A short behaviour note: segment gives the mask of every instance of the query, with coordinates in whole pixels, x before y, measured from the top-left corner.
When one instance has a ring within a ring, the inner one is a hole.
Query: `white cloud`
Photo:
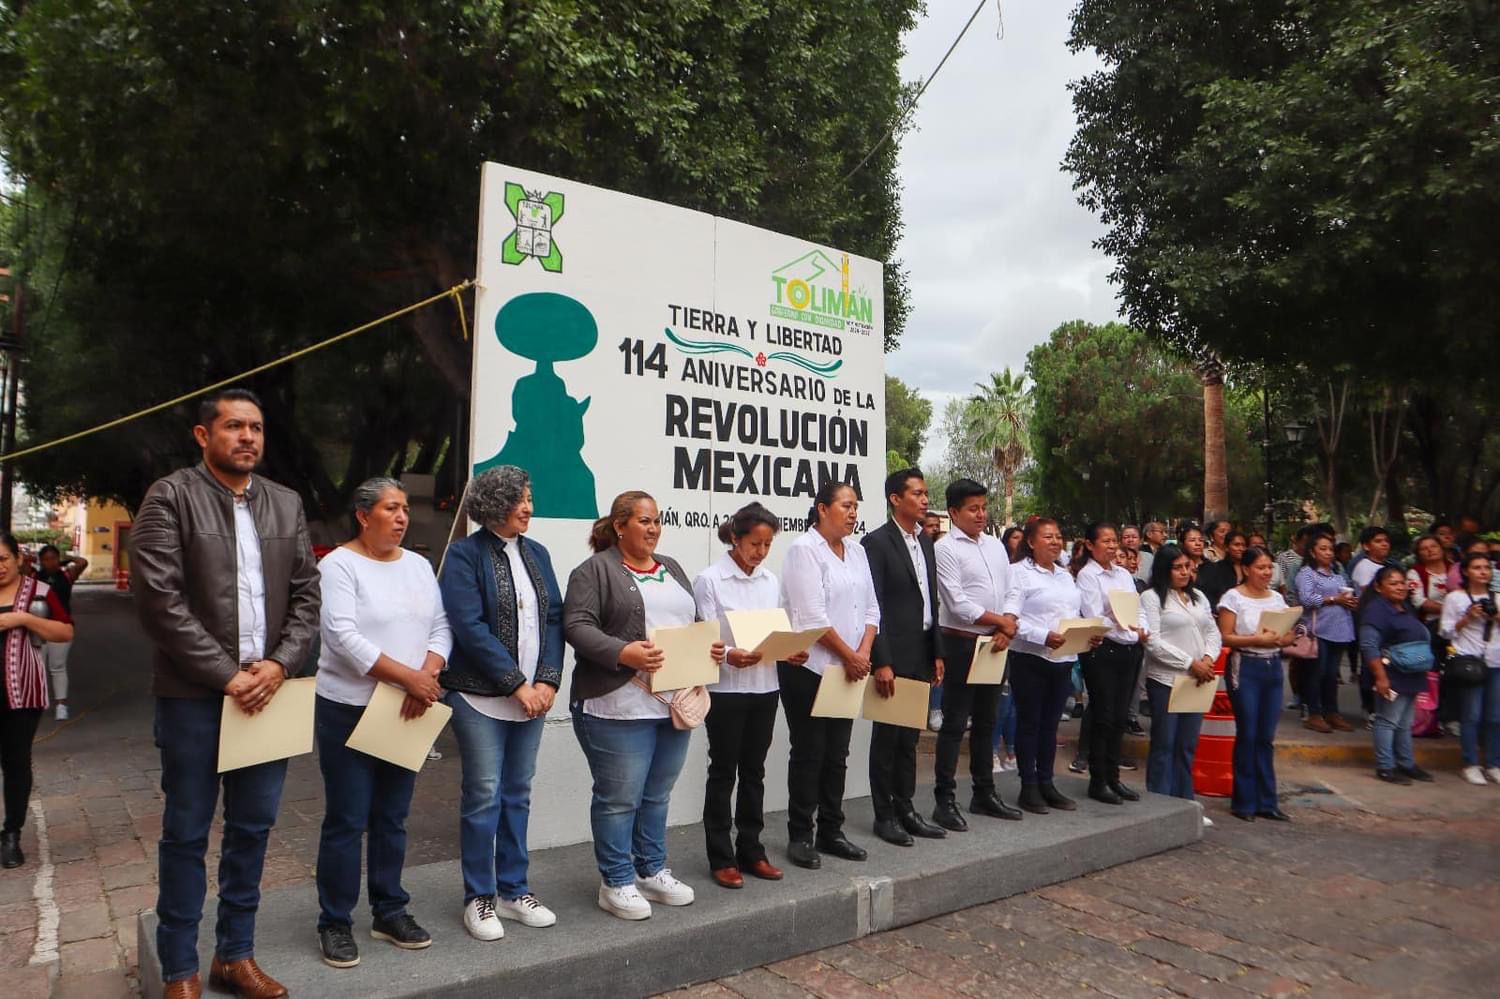
[[[903,140],[898,162],[906,233],[896,253],[909,272],[912,309],[899,350],[887,356],[887,368],[934,402],[934,423],[922,461],[935,464],[947,443],[935,432],[943,404],[1006,365],[1020,371],[1028,351],[1060,323],[1077,318],[1101,323],[1117,318],[1118,306],[1107,276],[1113,264],[1092,245],[1104,229],[1075,199],[1071,177],[1059,167],[1076,124],[1066,84],[1100,65],[1092,54],[1072,55],[1067,48],[1069,3],[1004,4],[1005,38],[997,41],[995,9],[987,6],[923,98],[914,115],[915,128]],[[909,80],[930,74],[972,8],[951,3],[932,3],[928,15],[909,36],[901,76]]]

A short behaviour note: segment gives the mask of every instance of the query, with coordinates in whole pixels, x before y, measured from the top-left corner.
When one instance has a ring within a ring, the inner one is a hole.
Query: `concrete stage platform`
[[[558,925],[540,931],[507,921],[503,941],[476,942],[462,929],[461,881],[456,860],[406,870],[404,884],[413,899],[410,910],[435,938],[430,949],[410,953],[370,938],[368,909],[362,904],[354,920],[362,961],[355,969],[331,970],[318,957],[316,891],[312,883],[266,893],[258,921],[257,960],[297,997],[522,996],[526,997],[647,996],[1008,896],[1195,842],[1202,836],[1198,804],[1148,794],[1137,804],[1106,806],[1085,799],[1086,780],[1064,776],[1058,787],[1079,801],[1079,811],[1005,821],[969,815],[970,831],[902,849],[874,838],[869,798],[846,801],[846,831],[871,854],[864,864],[824,857],[821,871],[802,871],[785,860],[785,813],[769,814],[765,839],[773,862],[787,870],[783,882],[748,880],[744,890],[722,890],[709,879],[699,825],[669,829],[669,862],[677,875],[696,889],[696,903],[679,909],[655,904],[652,919],[632,923],[607,915],[596,907],[598,876],[588,842],[538,851],[531,858],[531,887],[559,915]],[[140,974],[145,997],[161,996],[153,911],[139,916]],[[215,899],[209,897],[200,933],[204,976],[211,958]],[[997,781],[1005,800],[1013,802],[1018,786],[1013,773]],[[930,787],[918,791],[918,807],[931,811]]]

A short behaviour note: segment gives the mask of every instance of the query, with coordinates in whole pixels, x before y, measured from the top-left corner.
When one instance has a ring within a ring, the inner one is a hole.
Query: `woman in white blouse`
[[[1016,620],[1017,632],[1010,644],[1008,668],[1017,721],[1017,760],[1022,789],[1018,803],[1023,810],[1045,815],[1050,809],[1073,810],[1077,805],[1055,788],[1053,778],[1058,720],[1072,688],[1072,669],[1077,657],[1072,654],[1054,658],[1053,651],[1065,643],[1058,629],[1062,620],[1081,617],[1081,593],[1072,575],[1058,561],[1064,542],[1056,520],[1038,517],[1025,526],[1020,552],[1023,558],[1012,566],[1003,614]],[[1102,640],[1096,637],[1092,643],[1096,648]]]
[[[1139,794],[1120,780],[1121,744],[1141,662],[1143,640],[1148,632],[1146,617],[1137,597],[1133,577],[1127,569],[1116,564],[1118,533],[1113,524],[1094,523],[1085,530],[1085,556],[1077,565],[1076,580],[1080,595],[1081,617],[1104,619],[1111,627],[1100,645],[1079,657],[1089,699],[1089,797],[1102,803],[1118,805],[1125,801],[1139,801]],[[1135,617],[1120,621],[1109,596],[1115,590],[1126,595],[1126,602],[1135,604]]]
[[[1192,768],[1202,723],[1201,713],[1169,711],[1170,695],[1177,679],[1186,674],[1200,684],[1215,682],[1214,664],[1222,644],[1207,596],[1192,586],[1192,561],[1179,547],[1167,544],[1155,556],[1148,588],[1140,598],[1147,623],[1146,649],[1147,691],[1152,720],[1146,778],[1147,788],[1150,792],[1194,800]]]
[[[819,851],[848,860],[863,861],[868,854],[844,836],[842,806],[852,719],[813,717],[810,713],[825,669],[839,669],[851,683],[869,675],[870,658],[880,622],[878,602],[864,547],[847,541],[858,523],[858,498],[851,486],[831,480],[820,486],[808,516],[808,531],[790,545],[782,568],[785,603],[793,629],[829,628],[801,666],[783,662],[777,664],[780,693],[789,728],[788,805],[789,857],[796,865],[813,870],[821,866]]]
[[[1493,570],[1486,553],[1472,552],[1465,555],[1459,565],[1461,588],[1447,594],[1443,601],[1439,631],[1451,641],[1455,654],[1475,656],[1486,662],[1486,683],[1460,690],[1460,737],[1464,768],[1461,774],[1468,783],[1482,786],[1488,779],[1500,785],[1500,624],[1490,586]],[[1488,767],[1482,770],[1479,764],[1481,733]]]
[[[421,716],[442,694],[437,678],[451,650],[451,637],[434,574],[425,557],[400,547],[409,521],[407,495],[398,481],[375,477],[356,488],[353,502],[360,533],[321,561],[321,646],[316,683],[315,733],[325,789],[325,808],[316,867],[320,950],[325,964],[343,969],[360,963],[352,932],[352,912],[361,891],[361,838],[366,839],[372,936],[408,950],[429,947],[431,938],[407,911],[409,896],[401,886],[406,840],[405,823],[415,785],[416,773],[345,746],[380,681],[404,690],[403,717]]]
[[[1229,695],[1236,723],[1236,738],[1232,758],[1233,781],[1230,811],[1237,817],[1250,822],[1257,817],[1289,822],[1289,818],[1278,806],[1274,765],[1274,738],[1280,714],[1283,679],[1279,650],[1291,644],[1296,636],[1290,631],[1280,633],[1260,625],[1262,613],[1288,609],[1283,597],[1269,587],[1275,562],[1263,548],[1249,548],[1241,559],[1245,572],[1244,582],[1221,596],[1217,612],[1221,640],[1234,654],[1229,667]]]
[[[718,621],[727,652],[720,670],[720,682],[709,687],[713,704],[705,722],[709,754],[703,820],[707,853],[714,882],[725,888],[743,888],[743,872],[764,880],[780,880],[784,873],[770,863],[762,843],[765,758],[773,737],[778,701],[778,683],[775,662],[763,662],[759,653],[732,646],[733,636],[726,614],[731,611],[772,609],[783,606],[779,578],[764,566],[781,521],[760,503],[753,501],[721,524],[717,534],[721,542],[730,546],[728,552],[698,575],[692,587],[701,619]],[[795,666],[807,662],[806,652],[790,660]],[[738,777],[738,796],[731,812]]]

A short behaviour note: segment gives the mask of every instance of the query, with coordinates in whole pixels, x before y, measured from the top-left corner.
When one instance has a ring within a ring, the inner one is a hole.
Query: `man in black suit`
[[[922,526],[929,498],[923,475],[917,467],[892,472],[884,485],[892,518],[863,539],[881,613],[880,631],[874,650],[871,678],[880,696],[892,696],[896,676],[940,685],[944,669],[942,639],[938,626],[938,590],[933,542]],[[916,781],[916,749],[920,730],[874,722],[870,747],[869,770],[876,836],[900,846],[912,846],[914,836],[943,839],[947,832],[918,815],[912,802]]]

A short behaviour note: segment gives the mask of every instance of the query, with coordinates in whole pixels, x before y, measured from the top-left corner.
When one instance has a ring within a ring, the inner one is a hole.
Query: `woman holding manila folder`
[[[851,485],[829,479],[819,487],[808,515],[807,531],[790,545],[782,568],[785,604],[794,631],[823,627],[830,629],[811,649],[806,664],[777,663],[780,694],[789,729],[788,804],[789,857],[796,865],[813,870],[821,866],[819,851],[847,860],[864,861],[868,854],[844,836],[842,803],[853,718],[814,717],[812,711],[823,675],[827,669],[839,669],[850,683],[868,677],[880,619],[877,596],[863,545],[846,542],[858,524],[858,498]]]
[[[353,503],[358,535],[326,556],[320,564],[321,606],[321,647],[316,678],[315,738],[325,789],[325,809],[315,873],[319,904],[318,932],[322,961],[333,968],[349,968],[360,962],[352,931],[352,911],[360,895],[362,837],[366,842],[369,900],[372,911],[371,936],[407,950],[429,947],[431,938],[407,911],[409,897],[401,883],[406,841],[405,825],[415,785],[415,772],[347,747],[347,743],[381,681],[404,690],[403,717],[421,716],[442,694],[437,677],[452,649],[450,630],[432,568],[424,557],[400,546],[410,520],[406,492],[396,479],[369,479],[355,489]]]
[[[476,940],[491,941],[504,937],[503,917],[537,929],[554,925],[557,916],[530,890],[527,842],[532,784],[546,716],[562,683],[562,598],[547,548],[526,537],[533,510],[530,474],[515,465],[498,465],[475,475],[466,491],[463,514],[481,528],[448,547],[440,584],[455,642],[451,662],[441,675],[461,756],[460,851],[465,928]]]
[[[590,813],[596,860],[601,877],[597,901],[600,908],[622,919],[639,920],[652,916],[651,902],[680,907],[694,902],[694,890],[674,877],[666,864],[666,827],[671,792],[684,761],[692,731],[675,727],[666,697],[650,692],[649,676],[664,666],[664,653],[648,638],[653,630],[688,625],[699,619],[691,585],[677,560],[656,553],[662,524],[655,500],[647,492],[629,491],[615,497],[608,514],[595,522],[589,540],[595,554],[573,570],[568,583],[563,616],[564,634],[577,656],[569,699],[574,730],[594,777]],[[716,642],[703,651],[720,665],[725,657],[724,643]]]
[[[693,590],[701,618],[718,621],[727,650],[718,682],[710,688],[713,706],[705,721],[709,754],[703,821],[709,865],[714,881],[724,888],[742,888],[745,872],[764,880],[780,880],[784,873],[770,863],[762,843],[765,758],[773,737],[778,704],[777,663],[763,661],[760,652],[734,647],[728,612],[781,608],[781,583],[765,565],[781,520],[759,503],[752,502],[721,523],[717,537],[729,550],[694,579]],[[809,656],[805,651],[787,660],[794,665],[804,664]],[[738,792],[731,817],[731,801],[738,777]],[[738,834],[731,844],[731,828]]]

